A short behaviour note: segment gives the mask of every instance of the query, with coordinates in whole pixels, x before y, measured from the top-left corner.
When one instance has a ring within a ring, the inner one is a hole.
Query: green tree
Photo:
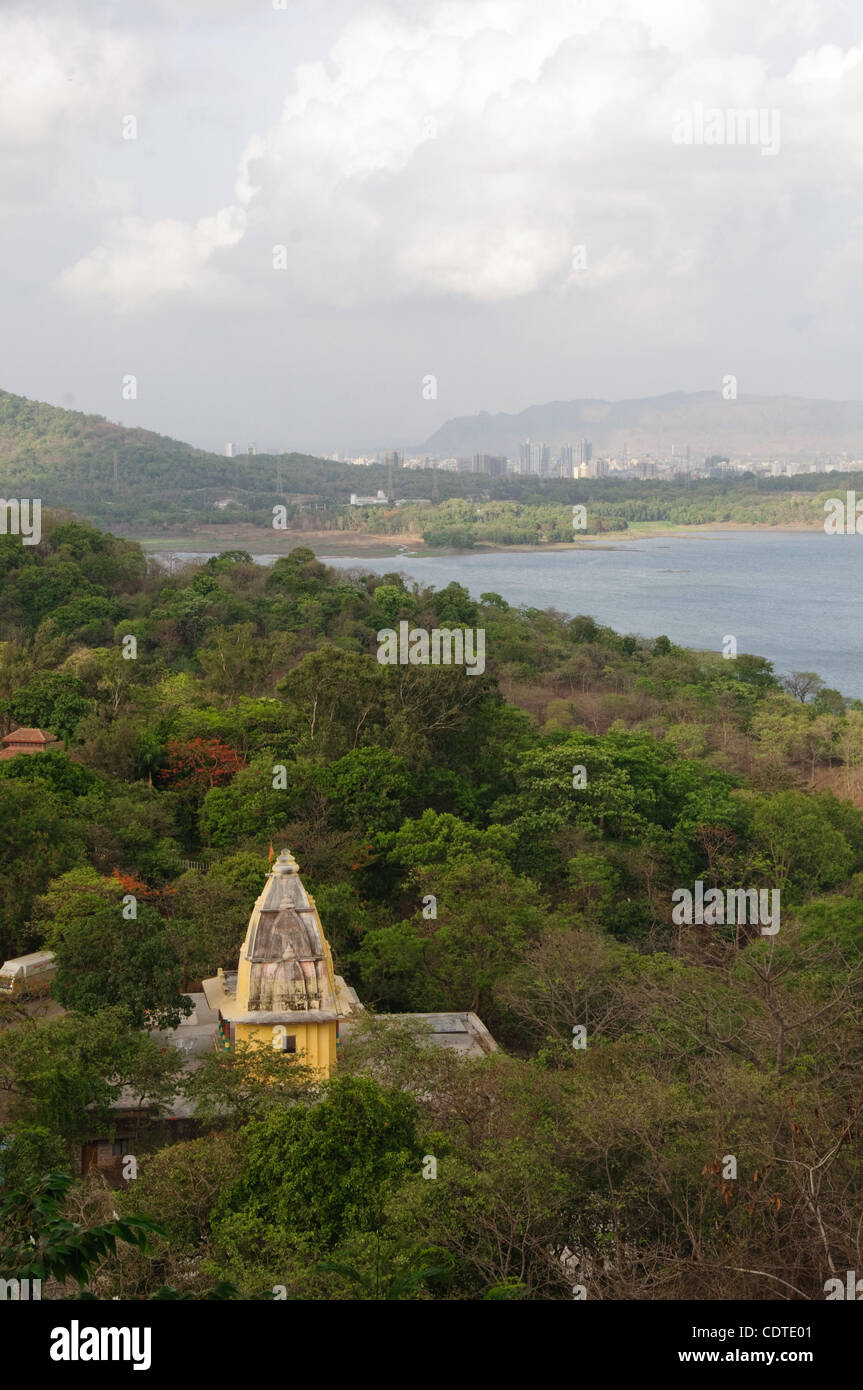
[[[44,671],[33,677],[27,685],[17,691],[10,703],[11,716],[22,726],[38,727],[68,741],[73,738],[78,724],[93,706],[86,698],[83,683],[75,677],[51,671]]]
[[[186,981],[200,979],[237,960],[253,905],[261,889],[265,869],[258,867],[255,890],[251,893],[211,871],[209,875],[193,869],[186,872],[175,882],[170,900],[170,916],[167,926],[167,934]]]
[[[215,1219],[216,1234],[232,1215],[231,1229],[235,1234],[241,1227],[252,1240],[256,1230],[275,1223],[292,1237],[311,1239],[317,1249],[329,1250],[353,1232],[380,1228],[387,1198],[412,1175],[420,1175],[422,1151],[416,1132],[416,1102],[402,1091],[384,1089],[369,1078],[348,1077],[327,1082],[320,1102],[273,1108],[263,1119],[253,1122],[242,1132],[247,1154],[244,1173],[225,1195]]]
[[[402,823],[406,808],[417,799],[415,782],[404,759],[384,747],[366,747],[352,750],[340,759],[322,768],[313,781],[329,801],[329,819],[334,826],[362,828],[365,833],[394,829]]]
[[[183,1062],[175,1048],[163,1049],[147,1036],[128,1026],[123,1010],[111,1007],[91,1016],[53,1018],[0,1031],[0,1088],[7,1096],[16,1126],[39,1127],[70,1142],[81,1142],[98,1131],[113,1128],[111,1109],[126,1089],[139,1101],[159,1105],[165,1103],[176,1091]]]
[[[143,1217],[127,1216],[87,1227],[70,1219],[65,1212],[66,1199],[73,1180],[69,1174],[59,1172],[49,1174],[20,1188],[0,1194],[0,1228],[3,1232],[0,1248],[0,1274],[5,1278],[65,1281],[71,1277],[83,1288],[89,1283],[104,1258],[116,1250],[119,1241],[146,1251],[150,1238],[162,1230],[157,1224]]]
[[[0,948],[8,955],[15,954],[14,946],[23,945],[27,939],[24,928],[32,910],[33,899],[47,886],[50,879],[83,857],[83,823],[41,779],[34,781],[0,776],[0,842],[3,846],[3,854],[0,858],[0,921],[2,925]],[[32,755],[35,759],[45,755]]]
[[[408,881],[417,898],[417,915],[396,925],[368,931],[355,958],[367,992],[374,998],[423,1010],[456,1009],[489,1013],[494,985],[509,970],[528,940],[537,939],[548,918],[545,903],[535,885],[496,860],[476,858],[412,874]],[[426,893],[435,895],[435,918],[423,916],[421,900]]]
[[[784,791],[772,797],[758,797],[753,800],[751,814],[751,836],[754,847],[766,856],[777,887],[789,887],[797,896],[822,888],[830,888],[843,881],[854,865],[854,852],[842,832],[834,827],[816,800],[796,791]]]
[[[195,1105],[196,1116],[202,1121],[237,1127],[264,1116],[274,1109],[280,1109],[305,1094],[313,1082],[313,1072],[298,1059],[259,1044],[242,1042],[206,1056],[187,1079],[186,1093]]]
[[[412,617],[417,609],[417,602],[414,596],[408,593],[402,588],[395,584],[382,584],[374,589],[374,600],[382,620],[387,626],[391,626],[399,619]]]
[[[379,835],[377,842],[389,860],[407,870],[433,865],[445,865],[481,857],[506,862],[511,857],[516,838],[506,825],[494,824],[484,831],[449,813],[426,810],[418,819],[406,820],[396,833]]]
[[[125,917],[120,905],[102,907],[85,918],[54,925],[45,943],[55,954],[56,970],[51,993],[65,1006],[82,1014],[99,1014],[108,999],[122,1009],[134,1027],[175,1028],[193,1009],[192,1000],[180,993],[180,967],[166,925],[159,913],[145,902],[138,902],[134,919]]]

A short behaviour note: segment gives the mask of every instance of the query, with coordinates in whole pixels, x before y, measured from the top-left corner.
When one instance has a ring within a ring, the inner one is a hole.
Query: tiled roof
[[[6,746],[18,744],[43,745],[60,742],[53,734],[47,733],[38,728],[30,728],[22,727],[11,732],[3,737],[2,742]]]

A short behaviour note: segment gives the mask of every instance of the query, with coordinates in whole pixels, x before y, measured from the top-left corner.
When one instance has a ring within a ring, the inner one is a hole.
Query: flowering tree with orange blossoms
[[[205,739],[197,738],[187,741],[169,740],[165,750],[167,763],[158,775],[161,782],[181,790],[198,791],[207,791],[230,780],[244,764],[244,760],[234,749],[217,739]]]

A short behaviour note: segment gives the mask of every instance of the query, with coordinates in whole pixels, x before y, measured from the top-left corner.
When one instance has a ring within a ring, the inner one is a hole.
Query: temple
[[[297,1056],[322,1080],[335,1070],[339,1045],[356,1028],[365,1011],[356,994],[334,970],[332,956],[312,897],[304,889],[294,857],[284,849],[273,864],[251,914],[236,971],[219,970],[217,976],[203,981],[204,993],[192,992],[193,1012],[172,1029],[150,1031],[161,1047],[172,1046],[182,1053],[186,1066],[193,1072],[214,1049],[229,1049],[238,1042],[252,1042]],[[195,1103],[183,1089],[170,1102],[146,1106],[126,1087],[111,1108],[112,1131],[92,1132],[80,1152],[81,1171],[98,1170],[112,1186],[123,1187],[122,1168],[124,1156],[140,1151],[142,1145],[178,1142],[201,1133]],[[497,1044],[474,1012],[379,1015],[383,1022],[411,1031],[422,1045],[450,1050],[467,1059],[477,1059],[497,1051]]]
[[[287,1053],[303,1054],[303,1061],[321,1076],[328,1077],[336,1064],[340,1022],[361,1007],[355,992],[334,971],[332,957],[313,898],[308,895],[300,879],[297,862],[286,849],[276,859],[251,915],[236,973],[219,970],[217,976],[202,982],[208,1005],[218,1014],[219,1035],[226,1048],[243,1041],[261,1043]]]

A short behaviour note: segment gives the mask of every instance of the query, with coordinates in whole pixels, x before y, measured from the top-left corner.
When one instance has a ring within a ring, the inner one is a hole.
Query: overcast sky
[[[275,0],[0,0],[0,154],[2,185],[0,387],[167,433],[205,447],[341,449],[411,446],[452,416],[588,396],[615,398],[714,388],[733,373],[742,391],[861,399],[863,226],[863,8],[854,0],[451,0],[446,3]],[[694,114],[762,109],[769,141],[740,145],[681,142],[680,112]],[[122,399],[123,377],[137,377],[138,400]],[[427,376],[436,377],[437,399],[422,395]]]

